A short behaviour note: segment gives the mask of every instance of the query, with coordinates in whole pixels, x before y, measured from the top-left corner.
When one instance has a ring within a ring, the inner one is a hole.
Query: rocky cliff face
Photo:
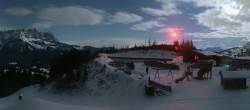
[[[32,65],[30,66],[37,65],[43,65],[48,64],[50,59],[57,55],[58,55],[63,52],[77,47],[77,46],[65,44],[66,43],[60,43],[54,35],[53,33],[49,32],[39,32],[35,29],[20,29],[16,30],[0,31],[0,66],[4,66],[8,64],[10,62],[15,62],[19,64],[26,65]]]
[[[249,42],[242,47],[247,50],[249,53],[250,51],[250,42]]]

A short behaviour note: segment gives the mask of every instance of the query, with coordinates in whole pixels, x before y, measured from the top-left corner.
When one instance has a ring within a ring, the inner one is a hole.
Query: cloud
[[[201,24],[201,25],[209,27],[212,30],[227,30],[236,29],[242,25],[239,21],[234,19],[234,18],[227,15],[226,14],[226,13],[216,9],[209,9],[204,12],[194,16],[196,17],[196,18],[199,24]]]
[[[155,0],[160,3],[161,3],[161,8],[158,9],[154,8],[145,7],[141,8],[141,10],[148,14],[155,16],[167,16],[180,14],[182,13],[181,10],[180,11],[177,7],[177,4],[171,0]]]
[[[135,14],[124,12],[116,12],[113,16],[111,20],[109,20],[113,23],[116,23],[127,24],[140,21],[143,19],[141,16]]]
[[[205,38],[201,39],[205,41],[193,40],[192,40],[196,47],[200,48],[204,48],[202,49],[209,47],[220,47],[225,49],[238,46],[242,46],[248,42],[240,39],[244,39],[240,37],[239,38],[231,37],[226,38],[228,39],[222,38]]]
[[[5,26],[0,26],[0,31],[11,30],[15,29],[12,27]]]
[[[10,15],[17,16],[26,16],[32,14],[32,11],[26,8],[14,7],[9,8],[5,9],[5,12]]]
[[[214,7],[218,6],[219,3],[223,1],[227,1],[225,0],[180,0],[184,2],[189,2],[193,3],[198,7]]]
[[[249,18],[250,10],[250,2],[246,0],[208,0],[204,1],[200,0],[181,0],[184,2],[190,2],[194,3],[196,7],[207,7],[209,8],[204,8],[202,12],[195,15],[194,16],[194,17],[197,21],[198,24],[203,26],[208,27],[209,30],[206,32],[191,32],[185,33],[185,36],[188,37],[199,38],[203,39],[208,38],[238,38],[246,40],[250,40],[249,32],[250,28],[249,26],[250,24],[250,16]],[[226,43],[229,44],[231,43]]]
[[[198,39],[195,39],[191,41],[195,42],[204,42],[206,40]]]
[[[249,37],[250,30],[250,26],[249,28],[250,22],[250,2],[247,0],[181,0],[177,3],[184,2],[188,2],[194,4],[195,8],[200,10],[200,13],[193,15],[193,19],[197,20],[197,24],[209,28],[205,31],[201,32],[187,32],[182,34],[186,39],[190,38],[196,42],[201,42],[205,41],[208,43],[197,43],[200,47],[213,46],[220,46],[224,48],[227,46],[237,46],[241,44],[244,45],[245,42],[250,40],[250,35]],[[182,14],[182,11],[178,9],[178,5],[175,0],[154,0],[162,4],[160,8],[144,7],[143,6],[142,11],[154,16],[169,16],[173,15]],[[163,28],[156,31],[162,33],[168,32],[172,30],[172,28]],[[218,39],[222,42],[211,41],[213,40],[207,41],[209,39],[218,40]],[[241,43],[236,43],[236,38]],[[229,39],[226,43],[221,43],[226,40]]]
[[[57,7],[43,8],[38,14],[38,18],[44,21],[32,24],[32,27],[43,28],[50,28],[56,25],[69,25],[73,26],[88,25],[95,25],[112,24],[116,23],[127,24],[140,21],[142,20],[142,17],[138,15],[132,13],[122,12],[117,12],[113,15],[112,15],[101,10],[96,9],[87,7],[65,6],[67,7]]]
[[[156,32],[164,33],[168,32],[167,33],[169,32],[180,31],[185,30],[182,28],[164,28],[160,29]]]
[[[135,42],[138,45],[144,44],[144,40],[135,38],[123,37],[110,37],[108,38],[100,38],[86,39],[71,41],[65,41],[65,43],[76,45],[87,46],[91,45],[92,46],[96,47],[111,46],[115,46],[116,48],[120,48],[120,47],[129,45],[130,46],[134,46]]]
[[[245,36],[239,36],[234,33],[224,33],[220,31],[211,31],[213,32],[203,33],[199,32],[193,33],[185,33],[185,38],[190,39],[192,39],[196,47],[200,48],[213,47],[221,47],[226,49],[226,48],[238,46],[242,46],[246,44],[250,40],[249,37]],[[200,43],[201,42],[203,43]]]
[[[147,21],[136,24],[131,27],[132,30],[138,30],[145,31],[152,28],[157,27],[164,27],[165,25],[161,23],[162,20],[166,20],[162,18],[159,18],[161,19]]]
[[[33,29],[34,28],[43,29],[47,29],[52,27],[55,25],[53,23],[48,21],[43,21],[45,22],[40,22],[32,24]]]
[[[66,6],[68,7],[64,7],[56,8],[58,7],[46,8],[42,9],[38,16],[38,18],[43,20],[52,22],[56,24],[63,25],[72,25],[76,26],[83,25],[97,25],[102,24],[104,17],[104,12],[100,10],[89,8],[80,7],[70,6]]]

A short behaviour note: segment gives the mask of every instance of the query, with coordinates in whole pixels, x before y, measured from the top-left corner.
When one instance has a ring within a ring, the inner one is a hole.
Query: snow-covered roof
[[[221,56],[223,55],[210,51],[195,51],[197,52],[207,56]]]
[[[250,78],[250,71],[245,71],[247,70],[243,71],[222,71],[224,79],[225,78]]]
[[[250,60],[250,56],[246,56],[242,57],[236,57],[236,59],[245,60]]]

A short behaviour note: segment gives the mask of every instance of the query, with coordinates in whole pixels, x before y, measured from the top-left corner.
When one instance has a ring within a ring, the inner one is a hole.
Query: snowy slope
[[[135,71],[142,73],[145,76],[141,78],[134,74],[129,76],[113,67],[108,65],[105,71],[101,69],[99,63],[106,64],[111,60],[106,57],[96,58],[97,64],[93,63],[93,69],[90,78],[91,78],[87,84],[85,89],[81,88],[75,91],[71,95],[59,94],[53,94],[45,90],[40,90],[36,87],[31,86],[31,87],[24,88],[11,96],[0,99],[0,109],[3,110],[70,110],[167,110],[165,109],[172,110],[248,110],[250,107],[249,103],[250,101],[250,89],[236,90],[224,90],[220,84],[220,77],[217,73],[225,68],[217,67],[213,68],[213,79],[209,80],[199,80],[191,79],[190,81],[184,80],[177,84],[173,81],[182,75],[185,69],[188,64],[184,63],[177,63],[181,69],[179,70],[172,71],[174,78],[166,77],[168,73],[168,70],[160,70],[160,79],[156,78],[156,79],[153,78],[156,71],[151,68],[149,70],[149,74],[145,74],[145,66],[141,63],[135,63]],[[163,84],[168,84],[170,82],[173,89],[173,93],[166,93],[166,95],[150,97],[146,97],[142,86],[147,83],[147,79],[149,76],[156,81]],[[21,92],[25,98],[21,101],[16,98]],[[250,85],[249,81],[246,85]]]

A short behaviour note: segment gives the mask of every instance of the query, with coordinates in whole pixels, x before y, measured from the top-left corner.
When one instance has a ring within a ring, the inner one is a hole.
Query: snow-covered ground
[[[226,70],[222,67],[213,67],[213,78],[206,80],[196,80],[191,78],[190,81],[184,80],[177,84],[173,82],[182,75],[185,69],[188,64],[180,62],[181,58],[179,57],[175,59],[181,70],[172,70],[173,77],[167,77],[169,70],[159,70],[159,77],[154,78],[156,70],[149,68],[149,74],[145,74],[145,65],[142,63],[135,63],[135,69],[132,73],[132,75],[128,75],[114,67],[107,64],[113,61],[107,57],[103,56],[96,59],[97,62],[102,63],[99,66],[106,64],[107,68],[106,70],[98,70],[102,73],[96,73],[89,76],[90,80],[87,82],[85,90],[81,90],[74,92],[70,95],[66,94],[54,94],[46,90],[41,90],[36,86],[32,86],[24,88],[10,96],[0,99],[0,110],[167,110],[165,109],[172,110],[248,110],[250,107],[250,89],[234,90],[224,90],[220,84],[220,77],[218,73],[221,70]],[[162,84],[171,84],[172,88],[172,93],[166,92],[165,95],[151,97],[147,97],[144,92],[144,86],[147,82],[148,77]],[[18,100],[18,95],[23,94],[23,100]],[[250,85],[249,81],[246,85]]]

